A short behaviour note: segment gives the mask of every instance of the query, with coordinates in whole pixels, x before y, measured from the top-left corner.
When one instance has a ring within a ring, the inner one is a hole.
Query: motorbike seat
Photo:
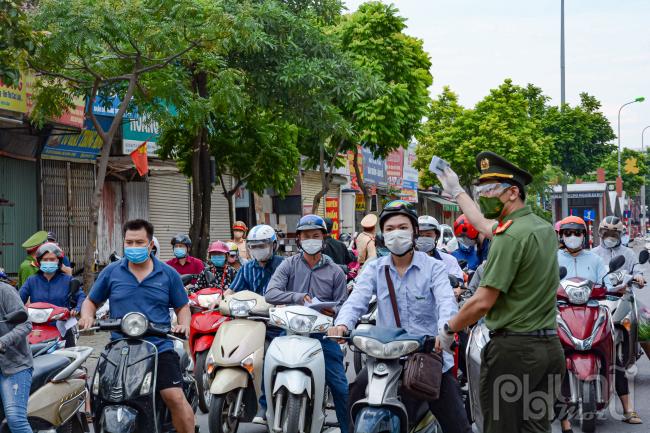
[[[33,370],[30,394],[46,384],[57,374],[69,365],[71,362],[69,358],[52,354],[44,354],[33,359]]]
[[[32,355],[33,356],[34,356],[42,349],[51,345],[51,342],[42,342],[44,343],[39,343],[31,344],[30,347]]]
[[[374,326],[366,329],[356,329],[351,334],[352,337],[358,336],[372,338],[384,344],[394,341],[413,340],[418,340],[422,344],[424,337],[422,336],[416,336],[409,334],[403,328],[387,328]]]

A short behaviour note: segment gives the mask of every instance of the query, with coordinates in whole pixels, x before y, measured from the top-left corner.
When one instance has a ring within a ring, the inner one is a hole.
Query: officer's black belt
[[[557,329],[544,329],[540,330],[525,332],[516,332],[505,330],[498,330],[490,331],[489,335],[491,338],[497,336],[503,337],[514,336],[537,337],[549,337],[557,335]]]

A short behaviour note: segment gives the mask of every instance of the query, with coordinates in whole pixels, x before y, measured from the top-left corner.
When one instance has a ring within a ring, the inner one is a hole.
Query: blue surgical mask
[[[175,257],[179,259],[184,258],[187,256],[187,252],[186,248],[179,247],[181,248],[174,248],[173,252],[174,252]]]
[[[40,270],[44,273],[55,273],[58,269],[58,262],[45,261],[40,263]]]
[[[136,264],[140,264],[145,262],[149,257],[149,251],[148,247],[125,247],[124,252],[125,256],[129,262]]]
[[[217,267],[222,267],[225,265],[226,257],[221,255],[215,255],[210,257],[211,262]]]

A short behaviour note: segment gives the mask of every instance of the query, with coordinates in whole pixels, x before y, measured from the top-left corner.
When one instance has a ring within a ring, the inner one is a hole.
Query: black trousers
[[[453,375],[451,369],[442,375],[442,379],[439,399],[428,403],[430,410],[436,418],[442,429],[443,433],[472,433],[471,427],[468,421],[457,380]],[[367,369],[365,366],[357,376],[356,381],[350,385],[349,403],[351,408],[353,403],[364,398],[368,382],[368,376]],[[409,413],[409,417],[417,411],[421,401],[409,398],[402,395],[401,398]]]

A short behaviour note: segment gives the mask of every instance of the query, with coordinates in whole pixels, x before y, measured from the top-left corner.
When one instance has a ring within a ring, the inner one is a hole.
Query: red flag
[[[144,176],[149,172],[147,153],[147,140],[130,153],[130,155],[137,170],[140,176]]]

